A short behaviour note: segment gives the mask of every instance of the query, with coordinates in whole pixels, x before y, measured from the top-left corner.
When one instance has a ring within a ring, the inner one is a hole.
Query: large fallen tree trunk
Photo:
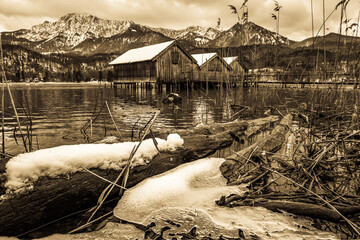
[[[95,206],[100,195],[108,183],[94,176],[87,172],[78,172],[70,176],[55,178],[47,178],[43,177],[34,184],[34,188],[31,192],[17,196],[14,198],[1,200],[0,205],[0,235],[12,236],[16,236],[40,226],[80,210]],[[229,123],[198,127],[187,130],[176,131],[184,140],[184,144],[182,148],[174,152],[161,153],[146,165],[133,168],[130,172],[127,187],[133,186],[148,177],[164,172],[184,163],[208,156],[216,152],[217,150],[231,146],[234,141],[242,137],[249,126],[266,125],[279,119],[275,116],[249,121],[236,121]],[[110,170],[90,169],[95,173],[111,181],[115,180],[120,171]],[[156,132],[155,137],[165,137],[170,131]],[[118,189],[114,189],[108,199],[118,197]],[[64,230],[54,230],[54,232],[63,232]]]

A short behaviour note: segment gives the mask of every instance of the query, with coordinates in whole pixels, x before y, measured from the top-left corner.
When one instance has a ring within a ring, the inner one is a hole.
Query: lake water
[[[160,113],[155,122],[154,129],[185,129],[202,123],[225,122],[229,120],[237,110],[231,107],[233,104],[250,107],[239,117],[244,118],[251,118],[263,115],[269,108],[273,107],[284,113],[298,108],[300,103],[312,101],[324,104],[333,105],[330,100],[324,101],[325,97],[332,96],[336,98],[342,95],[351,103],[357,99],[359,94],[358,90],[344,90],[284,88],[264,88],[266,87],[244,89],[240,88],[230,90],[218,89],[177,90],[184,100],[179,105],[169,104],[163,104],[162,99],[168,94],[165,89],[161,93],[154,89],[150,90],[129,88],[112,88],[108,85],[96,83],[84,84],[11,84],[12,93],[23,125],[27,122],[24,111],[29,112],[32,120],[33,150],[68,144],[86,143],[87,141],[81,131],[82,127],[102,109],[96,120],[86,131],[90,138],[90,143],[111,135],[118,136],[107,109],[104,105],[105,101],[109,104],[110,110],[121,133],[126,139],[130,139],[133,131],[137,138],[137,130],[143,128],[157,110]],[[7,91],[4,97],[6,101],[5,120],[6,151],[11,154],[16,154],[24,152],[19,131],[15,134],[18,146],[14,137],[14,129],[17,125],[14,113],[10,103]],[[24,125],[22,130],[26,132]]]

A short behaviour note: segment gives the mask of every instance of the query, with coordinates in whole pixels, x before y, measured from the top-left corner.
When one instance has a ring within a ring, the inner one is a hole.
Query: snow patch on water
[[[139,142],[123,142],[125,143],[107,144],[91,144],[67,145],[51,148],[39,150],[34,152],[21,154],[9,160],[6,166],[6,171],[7,181],[5,185],[9,191],[13,191],[17,189],[31,186],[33,182],[37,181],[40,177],[44,176],[55,177],[61,175],[74,173],[82,170],[82,167],[87,168],[113,169],[117,170],[122,168],[126,163],[133,148]],[[157,150],[152,139],[147,139],[142,142],[137,152],[133,158],[133,162],[132,166],[143,165],[157,154]],[[156,138],[158,144],[159,151],[172,151],[183,145],[184,141],[178,134],[169,134],[166,140]]]

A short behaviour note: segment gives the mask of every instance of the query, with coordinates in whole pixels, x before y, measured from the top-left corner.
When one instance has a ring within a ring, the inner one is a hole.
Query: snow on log
[[[10,191],[15,191],[27,187],[32,187],[33,182],[37,181],[41,177],[56,177],[61,175],[72,174],[82,170],[82,168],[88,168],[111,169],[118,170],[125,166],[131,152],[135,145],[140,144],[137,142],[123,142],[125,143],[107,144],[91,144],[67,145],[51,148],[39,150],[34,152],[21,154],[11,159],[6,166],[6,171],[7,181],[4,186]],[[132,166],[144,165],[155,156],[158,152],[152,139],[148,139],[142,142],[139,149],[133,158]],[[184,141],[178,134],[169,134],[166,140],[157,138],[158,148],[161,151],[174,151],[177,147],[181,147]]]
[[[68,174],[63,174],[55,178],[47,176],[41,176],[37,181],[33,182],[33,186],[32,190],[25,194],[21,194],[13,198],[1,199],[0,206],[0,235],[14,236],[30,230],[41,225],[73,213],[80,210],[95,206],[99,197],[102,192],[109,184],[87,172],[81,171]],[[278,116],[271,116],[266,118],[244,121],[235,121],[227,123],[220,123],[207,126],[204,125],[184,130],[180,130],[176,131],[184,141],[183,146],[172,152],[167,151],[157,155],[146,164],[134,167],[130,171],[127,187],[131,187],[147,178],[164,172],[174,168],[182,164],[206,157],[214,153],[218,150],[231,146],[233,142],[244,136],[249,126],[267,125],[278,120]],[[120,170],[112,169],[100,169],[100,164],[90,169],[95,173],[111,181],[115,180],[119,174]],[[174,131],[165,130],[154,132],[155,137],[165,138]],[[118,198],[118,189],[115,187],[107,199]],[[46,161],[50,162],[54,156],[49,156]],[[69,157],[73,157],[74,153],[68,153]],[[86,161],[88,157],[84,157],[82,161]]]

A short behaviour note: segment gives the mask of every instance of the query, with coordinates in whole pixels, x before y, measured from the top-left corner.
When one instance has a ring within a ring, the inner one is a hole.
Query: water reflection
[[[161,111],[154,125],[154,129],[185,129],[200,124],[210,124],[214,122],[226,122],[234,113],[231,105],[249,106],[249,110],[245,111],[240,118],[250,118],[262,115],[270,106],[284,112],[298,107],[300,103],[309,101],[309,96],[314,96],[319,92],[330,91],[325,89],[304,89],[260,88],[223,90],[182,90],[177,92],[183,97],[183,101],[178,105],[162,103],[162,99],[169,93],[165,91],[159,92],[155,89],[148,90],[140,88],[122,88],[114,89],[100,85],[88,85],[84,84],[74,85],[15,85],[11,86],[17,108],[23,124],[27,122],[25,112],[29,111],[32,119],[33,126],[34,148],[44,148],[67,144],[85,143],[85,139],[79,130],[92,118],[102,110],[93,125],[91,140],[95,141],[110,135],[118,136],[109,114],[103,104],[107,101],[116,122],[123,136],[130,138],[133,129],[143,128],[150,119],[155,111]],[[24,151],[21,146],[16,145],[13,132],[16,125],[16,120],[10,103],[8,93],[5,94],[6,104],[5,114],[6,118],[6,148],[9,153],[16,154]],[[334,98],[340,93],[354,103],[358,97],[358,91],[354,94],[355,89],[334,94]],[[19,132],[17,130],[16,137],[20,140]],[[86,131],[90,136],[90,128]],[[321,101],[320,97],[317,101]]]

